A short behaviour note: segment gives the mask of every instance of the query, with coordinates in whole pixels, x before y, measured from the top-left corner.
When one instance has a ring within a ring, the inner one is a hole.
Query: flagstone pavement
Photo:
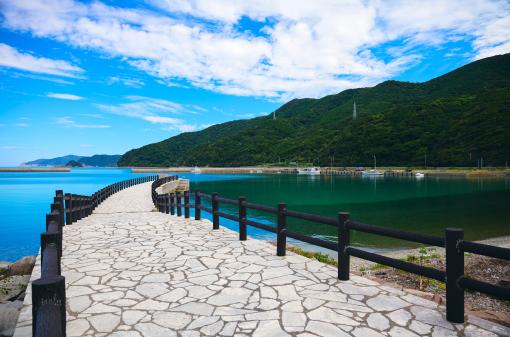
[[[274,246],[267,242],[252,239],[242,242],[238,240],[238,234],[227,229],[212,230],[212,224],[207,220],[197,221],[155,212],[150,197],[150,182],[120,191],[101,204],[92,215],[64,228],[64,242],[62,268],[66,281],[67,313],[67,336],[114,336],[137,337],[143,336],[186,337],[202,336],[309,337],[317,336],[332,337],[353,336],[357,337],[402,336],[510,336],[510,329],[475,317],[468,317],[466,324],[452,324],[445,320],[444,308],[432,302],[359,276],[351,276],[351,281],[338,281],[336,268],[289,252],[286,257],[276,257]],[[20,337],[31,336],[31,294],[28,288],[27,294],[14,336]],[[39,278],[40,269],[39,258],[31,279]]]

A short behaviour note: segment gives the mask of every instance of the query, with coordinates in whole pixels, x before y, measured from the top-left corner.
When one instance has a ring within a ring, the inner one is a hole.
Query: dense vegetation
[[[85,166],[81,163],[75,160],[72,160],[70,161],[64,166],[69,167],[73,167],[73,168],[77,167],[81,167]]]
[[[510,53],[477,61],[424,83],[415,83],[387,81],[371,88],[352,89],[318,99],[295,99],[285,104],[276,111],[277,120],[273,120],[272,115],[246,120],[235,121],[212,126],[202,131],[184,133],[163,141],[132,150],[123,155],[119,161],[119,166],[176,166],[180,165],[241,166],[282,162],[305,162],[328,166],[333,156],[335,165],[342,166],[371,165],[373,154],[377,155],[378,165],[419,166],[424,165],[426,159],[428,166],[476,166],[480,157],[486,165],[504,165],[510,158]],[[358,118],[354,120],[352,114],[354,100],[357,104]]]
[[[81,164],[81,166],[108,167],[113,167],[117,166],[117,162],[121,156],[119,155],[94,155],[89,157],[72,155],[68,155],[66,156],[58,157],[50,159],[39,159],[25,163],[25,165],[40,166],[68,166],[69,162],[75,162]]]

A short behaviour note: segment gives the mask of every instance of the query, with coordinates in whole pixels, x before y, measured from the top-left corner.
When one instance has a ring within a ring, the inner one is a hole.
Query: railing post
[[[170,196],[167,192],[167,194],[165,194],[165,201],[164,199],[165,205],[165,213],[168,214],[169,214],[170,210]]]
[[[219,218],[218,209],[219,204],[217,199],[218,193],[216,192],[212,192],[211,195],[212,214],[213,220],[213,229],[219,229]]]
[[[238,200],[239,206],[239,240],[243,241],[247,240],[247,226],[246,222],[247,212],[245,202],[246,202],[246,198],[244,196],[240,196]]]
[[[201,200],[200,191],[195,191],[195,220],[201,220]]]
[[[177,208],[177,215],[179,218],[182,214],[181,203],[181,196],[180,192],[176,192]]]
[[[175,195],[174,193],[170,193],[170,207],[171,215],[175,215]]]
[[[286,204],[284,203],[279,203],[278,206],[278,210],[277,233],[277,256],[285,256],[286,254]]]
[[[62,233],[46,233],[48,232],[40,234],[41,246],[41,266],[43,266],[44,260],[46,256],[44,252],[48,245],[54,245],[57,253],[57,261],[56,265],[57,269],[57,275],[61,275],[61,267],[62,245]]]
[[[345,212],[339,212],[338,215],[338,228],[337,232],[338,246],[338,279],[343,280],[349,280],[350,274],[350,256],[346,250],[350,243],[350,232],[347,226],[350,214]]]
[[[48,336],[61,337],[66,336],[66,321],[65,278],[62,276],[52,276],[32,281],[32,336]]]
[[[185,218],[189,218],[190,216],[189,198],[189,191],[185,191],[184,194],[184,210]]]
[[[64,195],[63,190],[56,190],[56,198],[58,201],[59,206],[60,204],[60,210],[59,208],[60,214],[60,222],[63,227],[65,224],[65,214],[64,199]]]
[[[65,200],[66,218],[66,225],[70,225],[72,222],[72,211],[72,196],[70,193],[66,193],[65,196]]]
[[[459,247],[459,242],[463,239],[464,235],[463,229],[453,228],[447,228],[445,232],[446,271],[446,316],[448,321],[456,323],[464,323],[464,290],[458,285],[459,279],[464,275],[464,256],[463,252]]]

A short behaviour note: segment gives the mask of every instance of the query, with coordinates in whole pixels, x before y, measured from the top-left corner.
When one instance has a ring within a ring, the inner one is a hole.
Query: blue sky
[[[365,0],[300,2],[283,0],[219,1],[196,0],[98,1],[48,0],[0,0],[0,165],[13,166],[32,159],[70,154],[87,155],[98,153],[121,154],[130,149],[161,140],[183,132],[200,130],[216,123],[268,114],[290,99],[306,97],[320,97],[350,88],[371,86],[388,79],[418,82],[428,80],[479,58],[510,52],[510,4],[506,1],[369,1]]]

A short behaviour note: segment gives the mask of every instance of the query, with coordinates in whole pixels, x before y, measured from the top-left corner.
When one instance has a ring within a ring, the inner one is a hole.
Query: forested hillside
[[[374,87],[346,90],[338,94],[316,99],[294,99],[276,110],[276,120],[270,115],[253,119],[236,121],[215,125],[201,131],[184,133],[163,141],[132,150],[123,155],[119,161],[119,166],[177,166],[181,165],[240,166],[273,163],[279,159],[283,162],[312,162],[316,165],[329,165],[333,156],[337,166],[371,165],[373,154],[377,155],[379,165],[415,166],[424,164],[426,158],[428,166],[476,166],[477,160],[482,157],[486,165],[505,165],[505,161],[510,160],[510,53],[477,61],[424,83],[386,81]],[[357,104],[358,118],[354,120],[352,116],[354,100]]]

